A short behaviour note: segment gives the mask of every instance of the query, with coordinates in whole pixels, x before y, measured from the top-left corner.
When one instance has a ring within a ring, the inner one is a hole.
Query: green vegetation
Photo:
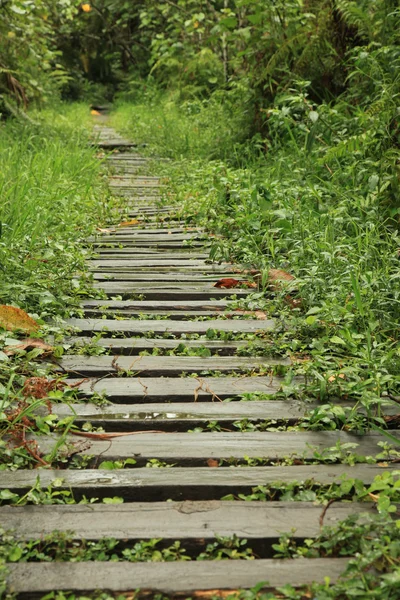
[[[100,175],[101,164],[89,142],[89,105],[114,103],[110,123],[143,146],[142,152],[165,160],[157,162],[157,174],[163,175],[180,220],[206,228],[212,260],[240,262],[259,287],[245,301],[233,297],[231,310],[260,311],[278,323],[274,333],[240,334],[209,329],[205,336],[146,332],[147,339],[176,339],[176,348],[147,350],[141,354],[210,357],[207,341],[241,342],[236,355],[290,357],[293,364],[265,371],[284,378],[278,394],[246,393],[235,399],[244,402],[295,399],[313,401],[313,409],[299,419],[205,421],[191,432],[313,431],[380,432],[384,438],[377,456],[359,456],[356,443],[348,442],[275,461],[262,456],[220,460],[212,466],[253,467],[266,465],[325,464],[387,463],[398,459],[398,414],[384,415],[389,400],[394,408],[400,397],[399,292],[400,138],[400,12],[397,0],[274,0],[258,3],[247,0],[137,0],[98,0],[83,3],[77,0],[0,0],[0,302],[26,310],[40,326],[35,344],[19,347],[20,332],[0,331],[0,471],[41,467],[114,470],[141,466],[140,459],[97,461],[90,453],[78,456],[64,443],[68,433],[77,429],[73,417],[58,419],[51,411],[51,404],[80,402],[74,387],[67,388],[52,363],[65,352],[78,350],[64,339],[59,319],[83,314],[78,305],[81,297],[98,296],[84,267],[89,252],[80,243],[104,223],[115,220],[117,201],[111,198]],[[351,477],[329,486],[297,481],[258,486],[245,493],[227,495],[223,500],[316,502],[328,509],[332,501],[374,502],[378,515],[348,518],[333,528],[324,528],[316,539],[297,540],[288,532],[270,550],[278,558],[352,557],[342,580],[295,591],[290,585],[270,593],[258,587],[226,596],[234,600],[311,599],[320,600],[367,598],[390,600],[399,595],[399,473],[383,471],[369,486]],[[75,541],[72,534],[55,534],[44,540],[18,541],[4,531],[0,543],[0,568],[4,562],[110,560],[144,561],[254,559],[258,553],[243,539],[217,538],[199,550],[157,540],[142,540],[130,546],[111,539]],[[75,497],[59,477],[42,489],[39,475],[36,484],[23,494],[4,489],[0,494],[2,505],[96,503],[99,498]],[[100,344],[106,329],[79,347],[78,352],[92,357],[108,353]],[[45,600],[110,599],[106,591],[84,596],[54,591]],[[42,455],[30,434],[59,435],[52,451]],[[174,465],[153,457],[145,466],[163,470]],[[122,496],[100,498],[106,504],[122,503]],[[137,313],[136,320],[169,317]],[[98,432],[94,422],[81,426],[82,431]],[[106,400],[96,393],[89,400],[100,405]],[[55,335],[52,347],[43,342],[48,333]],[[190,340],[204,341],[204,346],[190,347]],[[140,372],[120,371],[116,376],[136,375]],[[202,375],[219,376],[218,371],[201,371]],[[258,316],[238,312],[237,319]],[[118,310],[115,319],[131,318]],[[106,306],[97,313],[107,319]]]

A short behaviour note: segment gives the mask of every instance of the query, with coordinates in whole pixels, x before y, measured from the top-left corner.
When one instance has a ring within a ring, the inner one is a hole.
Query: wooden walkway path
[[[103,440],[68,436],[67,454],[91,456],[84,469],[2,472],[0,487],[22,492],[34,484],[39,474],[43,488],[61,477],[63,489],[72,489],[75,500],[123,496],[124,504],[87,504],[11,507],[0,508],[0,522],[23,539],[36,539],[54,531],[73,531],[74,539],[99,540],[106,535],[124,543],[158,537],[169,543],[178,539],[188,551],[203,547],[217,536],[240,536],[256,549],[258,560],[131,563],[127,562],[29,563],[10,565],[9,586],[23,597],[34,598],[58,589],[85,593],[94,590],[127,591],[142,588],[190,596],[194,591],[249,588],[264,580],[272,588],[289,583],[296,586],[329,578],[335,582],[347,564],[347,559],[274,560],[272,545],[280,535],[293,529],[295,540],[318,536],[323,506],[307,502],[272,502],[221,501],[226,494],[250,493],[253,486],[284,482],[313,480],[324,485],[337,481],[349,467],[341,465],[308,464],[286,465],[285,457],[312,458],[314,449],[330,448],[339,441],[359,444],[357,453],[371,456],[379,452],[379,435],[358,436],[343,432],[239,431],[232,424],[245,418],[252,423],[268,420],[295,423],[311,408],[296,401],[258,400],[239,403],[240,394],[255,392],[271,395],[280,389],[281,379],[272,374],[277,365],[288,365],[288,360],[239,356],[237,351],[245,342],[235,339],[224,341],[224,335],[207,340],[207,331],[261,334],[274,331],[273,319],[258,320],[252,315],[239,319],[229,305],[230,296],[245,297],[249,290],[215,288],[214,283],[222,277],[240,277],[231,264],[212,264],[207,259],[207,235],[197,228],[186,227],[164,200],[161,180],[143,174],[147,161],[134,151],[130,143],[105,126],[99,125],[100,147],[121,150],[108,156],[111,190],[127,199],[121,221],[134,221],[131,225],[112,226],[89,241],[98,255],[88,261],[97,288],[103,290],[107,299],[82,301],[83,318],[71,320],[70,354],[60,361],[60,369],[68,372],[70,382],[78,385],[83,402],[53,407],[60,416],[76,415],[75,425],[91,424],[108,432],[139,432]],[[351,513],[374,509],[370,504],[336,502],[324,516],[324,525],[336,524]],[[351,468],[351,476],[370,482],[382,469],[377,466],[364,464]],[[135,459],[135,468],[109,470],[97,468],[102,461],[120,461]],[[191,351],[202,349],[207,356],[173,356],[165,354],[182,344]],[[88,356],[77,351],[93,344],[107,352],[99,356]],[[41,450],[51,449],[55,440],[48,437],[40,441]],[[169,467],[150,468],[145,465],[156,460]],[[99,406],[99,393],[111,403]],[[213,420],[219,424],[212,431],[208,425]],[[240,465],[247,460],[255,466]],[[192,432],[197,427],[207,431]]]

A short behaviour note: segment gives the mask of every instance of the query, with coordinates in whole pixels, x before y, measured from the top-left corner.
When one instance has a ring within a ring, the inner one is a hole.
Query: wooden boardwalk
[[[250,493],[253,486],[295,481],[327,484],[337,481],[350,467],[343,465],[306,464],[316,449],[332,448],[338,441],[356,443],[359,455],[374,455],[380,451],[378,434],[359,436],[345,432],[239,431],[234,424],[244,419],[254,424],[267,420],[295,424],[313,407],[297,401],[266,399],[278,391],[283,381],[273,373],[288,366],[288,360],[262,356],[243,357],[238,350],[246,344],[238,335],[273,335],[274,319],[258,320],[255,314],[243,317],[228,304],[231,297],[245,297],[250,290],[214,288],[220,277],[242,278],[234,265],[209,263],[207,234],[197,228],[186,227],[175,208],[167,205],[161,180],[144,174],[147,161],[109,127],[99,125],[99,145],[108,150],[121,150],[108,156],[111,190],[127,199],[121,221],[134,221],[130,226],[114,224],[87,242],[97,254],[87,262],[97,289],[103,290],[106,299],[82,301],[82,318],[70,320],[70,353],[59,360],[59,370],[68,373],[68,381],[80,390],[81,403],[54,405],[53,411],[61,416],[75,415],[76,426],[89,422],[109,433],[133,433],[104,439],[85,439],[69,434],[66,446],[68,455],[89,455],[83,469],[2,472],[0,488],[26,493],[39,475],[43,488],[58,478],[62,489],[72,490],[75,500],[121,496],[124,504],[87,504],[9,507],[0,508],[0,525],[13,529],[21,539],[37,539],[54,531],[73,531],[74,539],[98,540],[107,536],[125,543],[158,537],[170,543],[178,539],[186,549],[202,548],[217,536],[234,536],[247,539],[258,555],[257,560],[149,562],[22,563],[10,565],[9,588],[23,597],[32,599],[54,590],[69,590],[82,593],[100,589],[115,592],[142,589],[189,596],[196,591],[248,588],[264,581],[269,589],[289,583],[297,586],[315,581],[337,580],[347,564],[346,558],[275,560],[272,545],[282,533],[292,531],[296,540],[318,536],[323,506],[307,502],[251,502],[220,499],[228,494]],[[374,510],[372,504],[336,502],[325,512],[324,525],[336,524],[351,513]],[[369,482],[383,470],[377,465],[362,464],[351,468],[350,476]],[[109,470],[97,468],[102,461],[120,461],[135,459],[133,468]],[[251,402],[238,401],[243,394],[259,391],[264,396]],[[39,440],[41,451],[51,450],[55,439],[50,436]],[[80,349],[94,346],[106,353],[89,357]],[[167,354],[179,346],[187,348],[187,357]],[[153,461],[165,466],[157,468],[145,467]],[[297,457],[297,464],[288,464],[287,458]],[[206,337],[210,330],[224,333]],[[99,396],[110,401],[99,405]],[[227,342],[225,332],[235,334]],[[200,348],[205,356],[195,354]]]

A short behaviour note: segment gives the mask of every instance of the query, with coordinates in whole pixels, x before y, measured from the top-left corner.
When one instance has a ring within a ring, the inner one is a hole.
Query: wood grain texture
[[[116,375],[122,371],[135,372],[141,377],[154,377],[173,376],[185,373],[200,373],[206,371],[217,371],[222,373],[245,372],[251,370],[257,371],[270,368],[275,365],[290,365],[290,361],[286,359],[268,358],[215,357],[159,356],[139,356],[135,357],[119,356],[98,356],[64,355],[62,359],[57,361],[63,372],[77,372],[85,376],[101,376],[108,373]]]
[[[262,581],[268,582],[265,588],[274,588],[289,584],[296,587],[315,582],[323,583],[327,576],[333,584],[347,567],[348,559],[301,559],[292,560],[279,560],[269,559],[249,561],[222,561],[159,563],[109,563],[92,561],[80,563],[49,563],[43,564],[27,563],[10,565],[7,580],[10,590],[20,594],[28,593],[31,600],[33,593],[45,593],[61,590],[86,593],[98,589],[120,592],[140,589],[157,591],[165,593],[189,593],[201,590],[234,590],[238,588],[251,588]]]
[[[250,377],[210,377],[201,375],[197,377],[176,378],[148,377],[143,382],[140,377],[101,378],[87,379],[75,388],[80,394],[89,396],[95,392],[105,394],[108,399],[116,403],[131,402],[187,401],[192,403],[196,399],[200,402],[218,398],[222,399],[231,398],[250,392],[257,392],[266,395],[273,395],[281,388],[282,380],[277,377],[254,376]],[[65,381],[75,384],[77,379],[67,380]]]
[[[76,328],[80,331],[85,332],[99,332],[103,331],[127,333],[132,334],[143,334],[147,332],[162,333],[168,333],[172,335],[193,334],[199,334],[204,335],[209,329],[225,332],[252,333],[267,331],[271,331],[276,323],[272,320],[249,320],[241,319],[235,320],[225,319],[212,319],[204,321],[185,321],[181,322],[166,320],[120,320],[98,319],[73,319],[66,320],[66,324]]]
[[[34,470],[20,470],[13,472],[3,472],[0,481],[0,489],[9,489],[20,494],[35,485],[38,477],[43,488],[51,485],[54,480],[58,480],[60,489],[71,489],[75,492],[109,495],[113,489],[124,495],[125,500],[139,499],[138,494],[147,498],[149,493],[155,491],[160,494],[164,491],[171,494],[175,488],[177,494],[199,496],[208,492],[216,499],[229,492],[235,494],[259,485],[269,485],[294,482],[302,483],[307,482],[329,485],[335,482],[340,484],[344,477],[360,480],[366,484],[370,484],[374,478],[386,471],[394,472],[398,469],[394,464],[384,468],[373,465],[356,465],[352,467],[345,465],[314,465],[251,467],[226,467],[212,468],[202,467],[138,468],[109,470],[105,469],[51,470],[42,468]]]
[[[323,508],[307,502],[272,502],[264,503],[236,501],[184,501],[182,502],[127,503],[116,505],[103,505],[99,504],[85,505],[33,506],[15,507],[5,506],[0,508],[0,523],[3,528],[13,531],[15,536],[22,539],[37,539],[54,531],[72,531],[75,539],[80,538],[94,540],[104,537],[112,537],[116,539],[145,539],[158,537],[169,540],[211,539],[216,535],[225,536],[235,535],[248,539],[273,539],[287,532],[293,531],[293,538],[299,539],[317,536],[320,531],[319,521]],[[352,514],[367,512],[375,514],[373,503],[337,503],[332,505],[325,515],[324,524],[329,526],[337,523]]]
[[[90,345],[94,344],[98,347],[103,348],[115,354],[120,354],[133,356],[138,354],[143,351],[147,351],[151,352],[154,348],[158,348],[162,350],[172,350],[178,348],[180,340],[162,339],[130,338],[120,338],[102,337],[94,342],[92,337],[87,336],[64,337],[63,344],[69,346],[73,352],[75,348],[82,348],[86,345]],[[232,342],[201,340],[185,340],[183,343],[186,348],[199,348],[203,347],[209,349],[212,355],[217,354],[221,356],[234,355],[238,348],[246,346],[246,342]]]
[[[318,432],[284,431],[280,432],[266,431],[267,432],[191,433],[147,433],[89,442],[84,449],[80,449],[81,438],[73,435],[68,436],[65,448],[67,450],[69,445],[80,453],[101,456],[101,460],[112,460],[131,457],[146,460],[154,458],[176,462],[206,462],[208,458],[223,459],[242,459],[246,456],[274,461],[287,457],[297,457],[303,459],[315,458],[315,451],[320,452],[334,447],[338,442],[355,444],[352,451],[365,456],[374,456],[382,450],[378,442],[385,441],[385,437],[378,434],[356,435],[343,432]],[[40,450],[45,454],[52,451],[58,436],[36,436]],[[395,437],[400,440],[400,433],[396,432]],[[344,450],[344,456],[348,451]]]

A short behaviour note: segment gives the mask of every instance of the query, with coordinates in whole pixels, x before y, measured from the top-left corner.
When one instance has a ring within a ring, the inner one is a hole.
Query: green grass
[[[398,342],[400,299],[398,280],[400,237],[397,226],[397,191],[391,151],[383,133],[368,145],[353,144],[351,153],[341,151],[347,139],[371,126],[371,117],[361,108],[352,109],[344,98],[334,106],[324,104],[318,107],[320,128],[316,134],[309,116],[311,105],[304,90],[297,95],[279,99],[268,115],[269,136],[261,141],[258,136],[243,143],[238,117],[229,120],[229,111],[215,101],[204,102],[196,115],[188,115],[187,104],[172,107],[169,98],[158,98],[155,108],[152,101],[118,107],[113,122],[135,139],[149,142],[149,153],[171,157],[174,161],[158,164],[158,170],[169,176],[176,200],[188,219],[201,224],[216,235],[211,251],[212,259],[233,259],[261,271],[261,281],[267,283],[269,268],[282,269],[292,274],[301,305],[294,309],[286,300],[289,289],[283,288],[273,293],[266,287],[263,293],[270,299],[268,311],[286,326],[277,332],[270,351],[309,359],[297,366],[295,371],[307,375],[306,394],[325,400],[349,395],[373,410],[385,394],[397,394],[400,388],[400,354]],[[189,139],[198,123],[198,114],[209,125],[184,153],[181,140]],[[220,142],[220,131],[230,130],[230,144]],[[377,129],[382,115],[375,115],[373,124]],[[215,147],[220,147],[220,155],[215,159]]]
[[[107,213],[106,194],[99,177],[100,162],[95,156],[96,151],[88,145],[88,137],[91,125],[88,107],[84,105],[60,106],[55,110],[36,114],[37,124],[28,124],[10,120],[0,125],[0,192],[1,196],[0,213],[1,230],[0,241],[0,264],[1,272],[0,303],[17,305],[42,317],[54,311],[61,313],[75,294],[70,280],[75,271],[82,266],[83,252],[78,243],[93,230],[96,225],[101,223]]]

